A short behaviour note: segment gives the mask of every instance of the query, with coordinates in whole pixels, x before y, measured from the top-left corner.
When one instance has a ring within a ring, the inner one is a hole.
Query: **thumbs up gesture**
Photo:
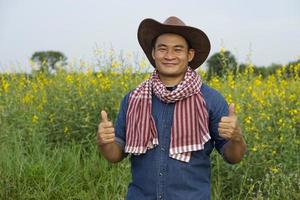
[[[242,139],[242,133],[237,116],[236,116],[234,104],[230,104],[229,107],[229,115],[227,116],[222,117],[219,123],[218,129],[219,133],[219,135],[225,139],[230,140],[238,141]]]
[[[108,120],[107,114],[105,111],[101,111],[101,121],[98,127],[97,140],[98,144],[101,146],[105,145],[106,144],[113,143],[114,141],[115,135],[115,131],[112,122]]]

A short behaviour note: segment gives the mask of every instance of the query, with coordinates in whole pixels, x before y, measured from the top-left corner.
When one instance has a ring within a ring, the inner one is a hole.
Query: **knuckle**
[[[98,126],[98,129],[101,129],[102,128],[102,124],[101,122]]]

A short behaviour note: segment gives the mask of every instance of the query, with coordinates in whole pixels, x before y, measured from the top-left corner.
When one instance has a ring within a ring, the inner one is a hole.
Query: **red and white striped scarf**
[[[125,152],[137,155],[145,153],[149,149],[154,148],[158,143],[158,136],[155,122],[151,113],[152,105],[152,92],[165,103],[175,103],[175,107],[171,132],[171,142],[169,152],[169,156],[180,161],[189,162],[191,156],[191,152],[204,149],[204,145],[210,138],[208,127],[208,115],[205,102],[200,91],[200,88],[202,81],[199,75],[195,71],[188,67],[183,81],[179,83],[176,89],[172,91],[167,90],[159,78],[157,71],[154,71],[151,77],[134,90],[129,97],[129,104],[126,119],[126,139]]]

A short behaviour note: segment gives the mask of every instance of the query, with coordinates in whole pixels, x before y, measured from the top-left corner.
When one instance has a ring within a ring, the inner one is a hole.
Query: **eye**
[[[161,52],[165,52],[167,50],[166,47],[159,47],[157,50]]]
[[[175,48],[175,52],[179,53],[182,52],[182,48]]]

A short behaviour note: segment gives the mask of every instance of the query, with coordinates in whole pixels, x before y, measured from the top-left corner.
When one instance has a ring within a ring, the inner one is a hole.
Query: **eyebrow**
[[[185,46],[183,45],[176,45],[173,47],[178,48],[185,48]]]
[[[185,48],[185,46],[183,45],[176,45],[172,47],[176,48]],[[167,45],[162,43],[163,44],[158,44],[157,47],[167,47]]]
[[[167,47],[167,45],[163,44],[157,44],[156,47]]]

